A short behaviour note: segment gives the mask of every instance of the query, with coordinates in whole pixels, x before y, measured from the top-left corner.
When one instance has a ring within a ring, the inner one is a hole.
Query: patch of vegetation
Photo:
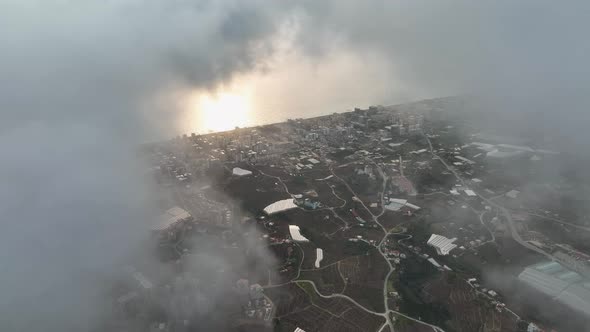
[[[364,241],[346,241],[346,242],[343,249],[343,253],[346,255],[366,255],[370,250],[374,248],[371,245]]]
[[[297,281],[296,283],[300,288],[304,290],[309,297],[312,303],[316,303],[317,302],[319,297],[311,283],[303,281]]]

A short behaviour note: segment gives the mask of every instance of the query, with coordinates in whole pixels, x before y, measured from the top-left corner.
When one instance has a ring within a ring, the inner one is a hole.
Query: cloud
[[[390,71],[404,87],[418,98],[467,93],[486,97],[482,107],[484,112],[532,114],[519,128],[538,127],[583,147],[588,137],[583,129],[590,118],[587,110],[590,105],[588,86],[589,65],[585,56],[590,49],[590,42],[582,36],[588,28],[588,4],[580,1],[567,5],[549,1],[497,1],[490,3],[459,1],[444,4],[421,1],[346,1],[305,1],[301,3],[303,28],[299,38],[300,43],[310,56],[323,57],[335,42],[340,49],[356,53],[378,52],[385,56],[386,67],[381,61],[374,64]]]
[[[140,242],[144,223],[152,214],[149,182],[141,175],[143,165],[136,159],[135,148],[139,142],[176,133],[183,109],[177,98],[192,90],[214,90],[247,75],[257,85],[258,105],[267,105],[273,119],[311,115],[306,110],[329,113],[376,100],[383,103],[466,92],[489,95],[484,111],[533,112],[539,120],[525,125],[551,129],[582,147],[589,137],[584,127],[588,122],[589,90],[587,56],[590,44],[584,34],[588,27],[588,5],[582,1],[567,5],[546,1],[497,1],[490,3],[458,1],[447,4],[416,1],[312,1],[284,2],[221,0],[184,1],[126,0],[121,1],[17,0],[0,2],[0,42],[3,50],[0,59],[0,154],[0,217],[4,228],[0,237],[0,310],[5,330],[29,329],[47,323],[59,330],[85,330],[94,315],[88,298],[96,296],[95,278]],[[284,50],[277,38],[290,23],[296,25],[296,32]],[[330,103],[342,95],[348,96],[334,104]],[[284,108],[287,116],[276,116]]]
[[[3,331],[39,330],[80,331],[89,330],[101,315],[98,305],[103,277],[108,276],[113,266],[140,248],[149,219],[160,212],[153,209],[151,193],[155,190],[145,176],[145,167],[137,157],[137,144],[147,140],[170,135],[176,128],[176,111],[168,101],[176,88],[211,88],[228,80],[236,73],[253,69],[269,50],[266,39],[274,33],[277,20],[261,2],[217,1],[56,1],[3,1],[0,5],[2,56],[0,60],[0,151],[3,161],[0,166],[0,217],[3,229],[0,239],[0,319]]]

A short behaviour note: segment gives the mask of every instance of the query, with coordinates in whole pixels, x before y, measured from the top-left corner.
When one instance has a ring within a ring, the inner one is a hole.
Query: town
[[[585,240],[590,230],[587,209],[575,198],[585,186],[576,176],[547,177],[547,171],[577,164],[575,157],[554,149],[510,137],[488,134],[474,127],[457,109],[463,102],[456,96],[393,106],[377,106],[308,119],[292,119],[282,123],[209,134],[185,134],[164,142],[142,145],[141,152],[151,164],[150,172],[161,190],[161,216],[146,226],[146,232],[151,232],[155,256],[170,269],[168,273],[143,270],[140,263],[128,266],[121,274],[121,281],[112,294],[124,326],[138,326],[155,331],[190,331],[197,328],[203,313],[193,312],[200,295],[214,292],[219,304],[225,312],[224,328],[240,331],[552,331],[583,331],[590,308],[590,247]],[[550,303],[552,310],[539,314],[540,307]],[[204,258],[218,257],[223,263]]]

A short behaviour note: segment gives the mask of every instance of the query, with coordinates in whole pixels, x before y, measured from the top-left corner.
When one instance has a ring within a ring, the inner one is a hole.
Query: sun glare
[[[236,127],[242,127],[248,125],[250,109],[250,100],[248,96],[244,94],[224,93],[218,93],[216,94],[204,94],[199,96],[195,111],[199,114],[196,117],[198,122],[196,127],[208,131],[222,131],[232,129]]]

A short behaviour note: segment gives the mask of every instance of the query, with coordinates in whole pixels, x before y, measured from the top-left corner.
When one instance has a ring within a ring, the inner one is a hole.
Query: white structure
[[[133,291],[131,291],[117,298],[117,302],[119,305],[123,305],[134,299],[138,297],[138,296],[137,292]]]
[[[389,203],[384,206],[387,210],[392,211],[399,211],[403,206],[408,207],[414,210],[418,210],[421,208],[420,207],[410,203],[405,199],[403,199],[391,198],[390,200],[389,198]]]
[[[263,287],[259,284],[252,284],[254,285],[250,285],[249,294],[251,299],[256,300],[263,298],[264,294],[263,291],[264,293]]]
[[[308,161],[313,164],[317,164],[321,162],[319,161],[318,160],[313,158],[309,158]]]
[[[190,213],[183,209],[177,206],[176,206],[168,210],[157,219],[156,223],[152,227],[152,231],[162,231],[167,229],[178,222],[191,218]]]
[[[505,195],[510,198],[515,199],[517,198],[520,193],[518,190],[512,190],[508,192]]]
[[[475,162],[471,160],[461,156],[455,156],[455,158],[472,165],[476,163]]]
[[[549,296],[573,309],[580,311],[590,316],[590,280],[575,272],[566,268],[557,262],[553,261],[539,263],[528,267],[518,276],[518,279],[535,289]]]
[[[427,260],[433,265],[438,268],[442,268],[442,267],[437,261],[432,258],[428,258]]]
[[[232,169],[232,175],[238,176],[239,177],[251,175],[252,173],[251,171],[236,167]]]
[[[316,251],[316,256],[315,267],[318,268],[320,267],[320,263],[323,259],[323,250],[321,248],[317,248]]]
[[[450,251],[457,247],[458,246],[452,243],[457,240],[456,239],[456,238],[449,239],[443,236],[435,234],[432,234],[428,241],[427,240],[427,244],[435,248],[438,254],[441,255],[448,255]]]
[[[306,332],[306,331],[298,327],[295,327],[297,328],[293,331],[296,332]]]
[[[297,207],[297,206],[294,202],[293,198],[289,198],[287,199],[281,200],[271,204],[264,208],[264,212],[268,215],[270,215],[281,212],[289,210]]]
[[[467,196],[474,197],[478,195],[472,190],[468,189],[467,189],[465,190],[464,191]]]
[[[137,271],[133,273],[133,276],[144,289],[148,290],[153,288],[153,284],[140,272]]]
[[[291,236],[294,241],[299,242],[308,242],[309,240],[300,233],[300,229],[298,226],[294,225],[289,225],[289,231]]]
[[[412,151],[409,153],[414,154],[420,154],[429,151],[426,149],[421,149],[419,150]]]

